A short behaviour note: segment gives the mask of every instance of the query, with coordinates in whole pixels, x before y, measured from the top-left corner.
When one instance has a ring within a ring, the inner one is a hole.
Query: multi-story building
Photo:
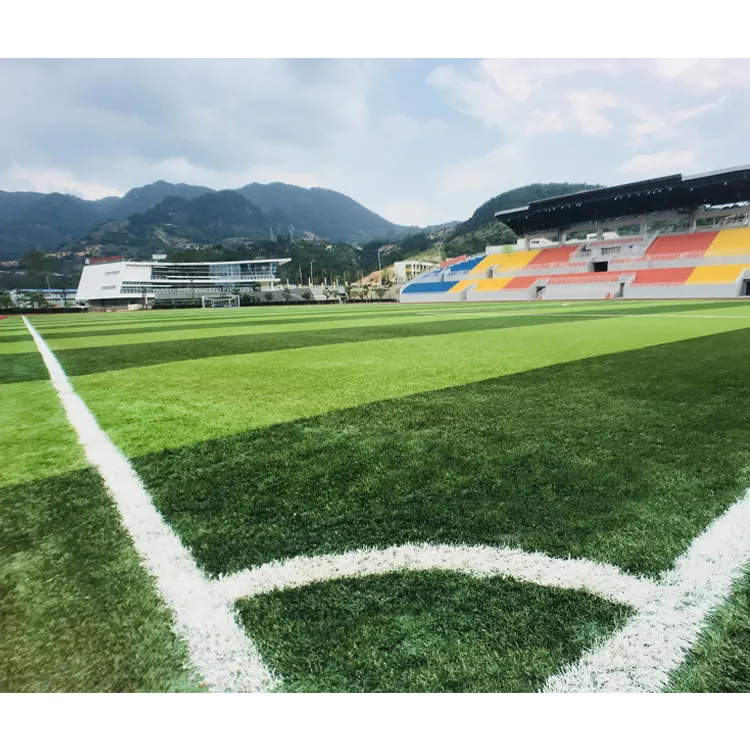
[[[160,261],[143,262],[127,261],[119,257],[92,259],[84,266],[75,297],[76,301],[99,306],[123,306],[129,304],[149,304],[160,298],[183,298],[193,296],[198,299],[202,296],[250,292],[257,283],[264,289],[273,289],[279,282],[278,267],[289,262],[291,258],[217,262],[171,263]]]

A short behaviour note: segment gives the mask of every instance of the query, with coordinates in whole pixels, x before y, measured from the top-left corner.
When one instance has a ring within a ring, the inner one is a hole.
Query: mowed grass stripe
[[[138,333],[215,330],[217,335],[221,335],[222,329],[244,327],[261,330],[266,326],[281,324],[286,325],[314,323],[329,323],[336,325],[342,321],[370,321],[381,323],[410,314],[417,318],[434,316],[423,311],[412,313],[402,305],[385,313],[362,312],[361,306],[357,312],[335,315],[317,315],[315,310],[308,310],[308,314],[295,316],[250,316],[246,318],[216,319],[217,318],[183,320],[167,323],[142,323],[134,319],[130,325],[122,324],[115,327],[92,327],[87,330],[48,330],[43,333],[49,344],[57,339],[116,336]],[[620,310],[610,305],[581,305],[574,307],[559,305],[554,307],[540,306],[535,307],[525,303],[515,305],[504,303],[493,308],[476,310],[469,306],[458,306],[434,311],[434,315],[447,316],[453,318],[472,317],[479,314],[500,315],[511,313],[529,313],[540,314],[562,312],[596,312],[602,309],[612,313],[645,314],[653,312],[678,312],[700,310],[724,309],[729,307],[725,301],[711,304],[700,303],[654,304],[631,306]],[[18,341],[20,334],[14,338],[7,337],[9,342]],[[745,309],[750,313],[750,305],[745,305]],[[5,341],[0,335],[0,344]]]
[[[234,330],[231,334],[208,338],[187,338],[188,333],[184,332],[175,340],[117,346],[86,347],[79,349],[63,349],[57,353],[70,374],[77,375],[217,356],[318,346],[334,343],[343,343],[467,331],[542,324],[579,318],[596,318],[599,307],[589,312],[535,312],[486,314],[465,317],[433,316],[417,316],[396,321],[378,320],[380,325],[326,327],[316,324],[291,328],[281,336],[277,328],[272,333],[261,327],[246,335]],[[691,312],[680,306],[664,308],[649,306],[627,313],[634,315]],[[33,376],[25,376],[24,360],[29,354],[6,355],[17,358],[17,376],[9,366],[8,380],[31,380]],[[715,309],[714,314],[718,315],[730,309],[724,307]],[[15,360],[9,359],[7,364],[16,364]],[[0,382],[4,381],[0,370]]]
[[[657,318],[633,316],[531,326],[316,347],[192,360],[190,366],[174,363],[73,377],[74,385],[108,433],[127,455],[138,455],[371,402],[478,381],[570,361],[749,327],[750,320]]]
[[[623,624],[628,609],[580,592],[547,588],[500,578],[476,579],[454,572],[405,573],[317,584],[297,590],[276,592],[237,603],[241,619],[269,662],[284,677],[283,689],[292,692],[507,692],[533,691],[541,688],[546,678]]]
[[[75,436],[61,408],[51,383],[44,381],[0,385],[0,402],[2,406],[0,425],[0,486],[25,483],[34,480],[57,475],[85,466],[85,462],[75,440]]]
[[[275,333],[183,340],[131,345],[126,347],[107,347],[64,350],[56,354],[69,375],[82,375],[138,367],[144,367],[164,363],[241,354],[316,347],[334,344],[362,342],[452,333],[550,324],[550,316],[526,315],[456,320],[416,319],[426,322],[412,322],[396,325],[349,328],[333,328],[309,331],[292,331],[282,335]]]
[[[562,364],[472,384],[371,404],[137,458],[134,462],[160,509],[206,570],[217,576],[276,559],[419,542],[507,545],[560,557],[581,557],[614,564],[632,573],[655,574],[669,567],[697,535],[738,498],[750,482],[750,424],[741,405],[750,403],[750,329]]]

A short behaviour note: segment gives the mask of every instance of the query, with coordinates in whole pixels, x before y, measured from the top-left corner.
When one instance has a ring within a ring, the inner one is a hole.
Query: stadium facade
[[[451,301],[700,298],[750,297],[750,166],[690,176],[675,175],[641,182],[592,190],[539,201],[520,208],[498,212],[495,218],[510,227],[519,238],[515,246],[489,247],[480,255],[452,259],[410,281],[400,291],[401,302]]]
[[[278,274],[279,266],[290,262],[290,258],[232,261],[224,262],[172,263],[160,261],[145,262],[127,261],[117,255],[111,258],[91,259],[83,268],[75,298],[77,303],[86,303],[93,306],[125,306],[129,304],[150,304],[157,299],[174,299],[242,293],[252,291],[254,285],[260,284],[263,289],[273,289],[280,281]]]

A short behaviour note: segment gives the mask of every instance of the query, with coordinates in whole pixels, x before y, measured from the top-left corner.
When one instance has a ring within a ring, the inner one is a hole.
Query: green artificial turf
[[[628,609],[580,592],[547,588],[500,578],[473,579],[457,572],[404,572],[369,578],[339,580],[239,601],[240,617],[263,655],[283,679],[282,690],[301,692],[510,692],[533,691],[542,687],[546,678],[624,623]]]
[[[330,411],[540,368],[553,364],[731,330],[750,327],[750,318],[652,318],[634,316],[548,324],[313,347],[191,360],[189,367],[180,362],[73,377],[73,385],[120,448],[131,457]]]
[[[206,569],[217,575],[279,558],[420,541],[508,545],[560,556],[574,555],[613,563],[633,572],[655,574],[668,567],[706,525],[732,503],[750,482],[750,424],[739,405],[750,401],[750,329],[626,353],[578,361],[492,380],[358,407],[137,458],[134,462],[160,509]]]
[[[549,316],[531,315],[486,318],[433,321],[429,318],[420,318],[421,322],[409,322],[396,325],[368,326],[352,328],[329,328],[321,330],[291,331],[285,334],[256,332],[245,336],[222,336],[210,338],[185,339],[152,343],[63,350],[56,353],[69,376],[80,375],[180,361],[240,354],[306,348],[342,343],[351,343],[452,333],[540,325],[552,322]]]
[[[253,332],[241,336],[235,326],[233,335],[222,335],[222,325],[236,326],[236,322],[221,322],[217,327],[206,323],[198,330],[185,323],[177,329],[184,337],[197,330],[201,335],[197,338],[183,338],[146,343],[132,343],[126,346],[100,346],[58,350],[57,355],[70,376],[209,357],[319,346],[337,343],[351,343],[382,339],[403,338],[460,332],[476,331],[573,321],[584,315],[588,318],[596,318],[596,311],[572,312],[561,309],[554,311],[539,310],[530,312],[528,306],[520,311],[503,310],[494,315],[481,313],[482,317],[453,316],[446,321],[447,313],[435,317],[429,316],[397,317],[390,319],[380,314],[374,322],[371,316],[348,316],[345,321],[358,321],[361,325],[353,327],[336,325],[340,322],[319,317],[295,318],[284,323],[329,323],[330,327],[300,330],[291,329],[282,335],[278,330],[265,334],[267,323],[260,325],[249,320],[245,327]],[[695,304],[679,304],[671,306],[647,306],[630,310],[628,314],[637,315],[693,311]],[[210,328],[218,335],[208,338],[202,335]],[[161,335],[176,328],[168,326],[158,329]],[[121,330],[104,333],[109,337],[121,335]],[[80,336],[84,334],[57,334],[57,337]],[[85,335],[102,335],[94,330]],[[118,344],[117,340],[110,338],[109,343]],[[50,340],[54,334],[44,336]]]
[[[95,473],[90,470],[50,382],[0,384],[0,656],[0,692],[195,690],[198,682],[187,669],[185,647],[171,632],[171,617],[157,598],[151,580],[142,568],[112,502]]]
[[[171,632],[171,617],[156,596],[151,580],[143,570],[114,508],[96,473],[85,470],[0,489],[0,692],[109,692],[198,690],[198,679],[188,670],[186,648]]]
[[[713,615],[695,647],[684,664],[672,675],[669,690],[673,692],[712,693],[750,693],[750,570],[736,585],[731,596]]]
[[[0,405],[0,486],[23,483],[83,467],[85,463],[81,450],[77,445],[74,433],[67,420],[52,385],[47,381],[0,385]]]

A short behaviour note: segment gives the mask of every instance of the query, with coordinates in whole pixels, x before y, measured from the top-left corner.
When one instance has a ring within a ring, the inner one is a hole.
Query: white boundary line
[[[583,654],[579,660],[548,680],[544,692],[653,692],[662,690],[668,683],[670,673],[682,663],[696,642],[711,613],[729,596],[732,586],[750,562],[750,489],[744,497],[713,522],[704,532],[694,539],[688,550],[678,558],[673,569],[663,574],[656,596],[629,620],[625,627],[597,648]]]
[[[711,612],[729,595],[732,585],[750,562],[750,491],[705,530],[658,583],[626,573],[614,566],[583,559],[562,559],[502,547],[414,544],[312,557],[301,556],[260,566],[209,581],[155,508],[148,493],[133,468],[105,434],[74,389],[52,351],[24,315],[23,320],[39,350],[68,417],[91,464],[97,468],[113,498],[147,570],[155,577],[159,592],[174,613],[176,632],[186,640],[193,663],[213,691],[267,691],[280,684],[234,617],[233,604],[238,599],[345,577],[360,577],[400,571],[455,570],[475,577],[506,576],[535,584],[566,589],[581,589],[637,610],[623,629],[548,680],[544,692],[640,692],[661,690],[694,645]]]
[[[51,381],[61,400],[69,421],[75,430],[88,460],[98,471],[115,501],[125,527],[132,537],[134,545],[146,568],[155,578],[159,593],[173,612],[176,632],[185,639],[193,664],[211,689],[218,692],[230,690],[255,691],[272,689],[278,681],[263,662],[255,646],[236,621],[227,601],[216,594],[216,590],[198,568],[190,553],[186,550],[155,508],[145,488],[130,464],[109,439],[73,388],[59,362],[39,334],[24,315],[23,319],[37,346],[50,374]]]
[[[297,588],[319,582],[345,578],[379,575],[400,571],[452,570],[476,577],[504,576],[549,587],[584,590],[614,602],[638,608],[644,607],[654,596],[658,587],[653,581],[628,574],[614,566],[587,560],[554,558],[543,554],[501,547],[435,544],[424,543],[395,546],[383,549],[366,549],[339,554],[310,557],[300,556],[283,561],[273,562],[239,572],[218,580],[217,584],[228,601],[265,594],[272,591]]]

